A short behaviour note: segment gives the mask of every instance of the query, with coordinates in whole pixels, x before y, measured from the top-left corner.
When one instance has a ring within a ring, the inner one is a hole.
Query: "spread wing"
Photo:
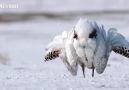
[[[74,35],[73,31],[70,31],[68,34],[68,36],[66,34],[65,36],[63,32],[62,34],[64,35],[59,35],[55,37],[51,43],[49,44],[48,45],[46,49],[47,51],[45,57],[46,60],[45,61],[51,60],[56,58],[59,57],[60,57],[70,73],[75,76],[76,74],[77,76],[78,62],[78,55],[77,57],[76,52],[73,45],[73,33]],[[67,37],[65,37],[66,35]]]
[[[60,56],[59,55],[61,51],[62,48],[63,50],[63,38],[62,40],[61,35],[58,35],[54,37],[53,41],[49,43],[45,49],[46,51],[45,57],[45,61],[51,60],[56,58]]]
[[[71,72],[71,74],[75,76],[76,74],[77,76],[78,62],[78,57],[76,53],[76,51],[73,44],[74,38],[73,39],[74,35],[74,30],[73,30],[71,31],[70,31],[66,40],[65,47],[67,59],[68,62],[70,67],[71,67],[69,71]]]
[[[109,52],[113,50],[115,53],[118,53],[128,58],[129,56],[129,43],[125,38],[124,36],[118,33],[117,34],[117,30],[112,28],[110,30],[109,28],[108,35],[108,39],[107,37],[110,48],[109,46],[108,51]],[[109,39],[109,37],[110,37],[110,38]]]
[[[64,43],[65,45],[65,40],[67,36],[67,32],[65,30],[64,32],[63,30],[62,35],[58,35],[53,38],[52,42],[51,42],[47,45],[45,49],[46,51],[45,57],[45,61],[51,60],[56,58],[60,56],[58,55],[61,54],[62,49],[63,51],[62,53],[66,53],[64,51],[65,51],[64,48],[65,50],[65,46]],[[66,54],[62,55],[65,57],[64,55]]]
[[[102,25],[101,29],[97,24],[98,23],[94,22],[94,27],[96,30],[97,35],[96,38],[96,49],[94,58],[93,63],[93,64],[96,69],[97,73],[101,74],[102,72],[103,74],[103,70],[104,71],[107,64],[108,58],[106,50],[107,52],[107,50],[106,35],[105,37],[106,33]]]
[[[113,51],[122,55],[126,57],[129,57],[129,43],[125,38],[124,36],[118,33],[117,34],[117,30],[113,28],[109,29],[107,33],[106,32],[102,26],[101,28],[99,27],[98,26],[95,22],[95,28],[96,28],[98,33],[96,34],[98,35],[97,38],[97,46],[95,54],[94,62],[93,62],[96,69],[97,73],[102,74],[105,69],[106,68],[108,59],[111,52],[112,51]]]

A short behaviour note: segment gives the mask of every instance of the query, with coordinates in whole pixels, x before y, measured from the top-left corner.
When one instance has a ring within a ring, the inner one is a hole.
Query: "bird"
[[[102,74],[104,71],[107,65],[108,60],[111,52],[113,51],[126,57],[129,58],[129,43],[122,34],[118,33],[116,28],[111,28],[108,30],[107,31],[105,30],[103,25],[99,26],[95,21],[91,21],[87,19],[83,18],[81,18],[75,26],[72,31],[69,31],[69,33],[64,35],[58,36],[54,38],[53,42],[48,45],[47,49],[47,53],[45,57],[46,61],[49,59],[50,60],[56,57],[59,57],[62,58],[62,59],[68,69],[71,73],[72,75],[76,76],[77,74],[78,63],[82,68],[84,78],[85,76],[85,67],[91,69],[92,69],[92,78],[94,75],[94,71],[95,69],[98,74]],[[62,45],[58,44],[58,49],[55,49],[54,44],[57,39],[57,37],[60,37],[61,40],[63,41],[63,44]],[[54,51],[53,53],[57,53],[57,55],[55,55],[55,57],[51,58],[50,57],[52,53],[51,52],[52,50]],[[61,56],[62,53],[64,55],[63,59]],[[65,51],[62,51],[62,47],[63,49]],[[61,36],[65,36],[66,37],[63,37]],[[62,37],[62,40],[61,38]]]

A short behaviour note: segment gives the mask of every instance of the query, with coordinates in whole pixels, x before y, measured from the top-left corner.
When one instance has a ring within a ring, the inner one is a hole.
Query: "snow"
[[[75,77],[71,75],[70,74],[65,67],[63,63],[60,59],[56,59],[52,61],[46,62],[44,62],[45,46],[51,41],[54,36],[59,34],[64,30],[69,30],[77,23],[78,17],[73,18],[75,19],[68,20],[44,19],[41,20],[20,22],[6,23],[0,24],[0,37],[1,47],[3,51],[7,52],[11,60],[9,61],[11,61],[9,65],[1,65],[0,72],[1,70],[0,79],[1,82],[0,85],[1,90],[79,90],[86,90],[84,89],[91,90],[106,90],[104,89],[111,90],[119,90],[123,89],[124,90],[128,90],[129,88],[129,71],[128,73],[129,65],[129,60],[126,58],[117,54],[113,53],[112,53],[110,58],[109,61],[108,66],[103,74],[99,75],[100,74],[95,73],[95,77],[91,78],[91,70],[87,69],[86,70],[86,78],[83,78],[82,72],[80,67],[79,66],[78,76]],[[127,31],[128,29],[126,21],[122,21],[118,19],[116,20],[108,20],[104,17],[103,20],[97,20],[97,17],[96,19],[99,24],[104,24],[105,28],[107,29],[111,27],[118,27],[119,32],[124,34],[127,39],[129,39]]]
[[[112,27],[117,28],[119,33],[123,34],[129,42],[129,35],[128,31],[129,27],[128,25],[129,21],[128,13],[114,13],[109,14],[103,13],[97,14],[96,12],[93,14],[89,14],[81,15],[81,14],[74,16],[66,16],[66,18],[62,17],[46,17],[42,16],[36,17],[32,17],[29,19],[21,21],[5,22],[0,22],[0,54],[2,54],[9,59],[10,63],[6,65],[0,65],[0,90],[106,90],[129,90],[129,59],[119,55],[112,52],[106,69],[103,74],[97,74],[95,71],[95,77],[92,78],[91,74],[91,70],[86,69],[86,78],[84,78],[80,66],[78,70],[78,74],[76,77],[71,75],[68,71],[63,63],[59,58],[48,62],[44,62],[45,46],[52,40],[54,36],[60,34],[64,30],[68,31],[74,26],[75,26],[80,17],[84,17],[95,20],[99,23],[99,25],[103,24],[106,30]],[[39,3],[35,0],[12,0],[11,3],[15,2],[21,6],[17,9],[0,9],[0,14],[3,14],[5,12],[14,12],[23,13],[31,11],[34,12],[39,12],[43,13],[46,12],[50,12],[53,14],[59,14],[71,12],[76,12],[74,13],[83,12],[95,11],[112,10],[123,10],[128,11],[129,7],[127,0],[105,0],[107,1],[99,0],[95,0],[92,3],[91,0],[74,0],[74,4],[72,0],[44,0]],[[5,3],[5,1],[9,3],[10,0],[0,0],[0,2]],[[35,2],[37,2],[37,9],[35,6]],[[90,8],[89,5],[94,7]],[[39,5],[41,6],[39,10]],[[117,6],[116,4],[117,1]]]

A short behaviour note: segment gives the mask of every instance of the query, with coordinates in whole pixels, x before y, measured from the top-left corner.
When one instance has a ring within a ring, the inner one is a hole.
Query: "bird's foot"
[[[95,68],[92,62],[92,77],[94,77],[94,70]]]

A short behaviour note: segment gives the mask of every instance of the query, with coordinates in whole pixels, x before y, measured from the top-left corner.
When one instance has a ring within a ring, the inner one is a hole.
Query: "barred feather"
[[[118,53],[128,58],[129,58],[129,49],[125,47],[116,47],[112,49],[114,50],[113,51],[116,53]]]
[[[47,53],[45,57],[45,61],[48,61],[56,58],[59,57],[59,52],[61,51],[53,51],[48,53]]]

